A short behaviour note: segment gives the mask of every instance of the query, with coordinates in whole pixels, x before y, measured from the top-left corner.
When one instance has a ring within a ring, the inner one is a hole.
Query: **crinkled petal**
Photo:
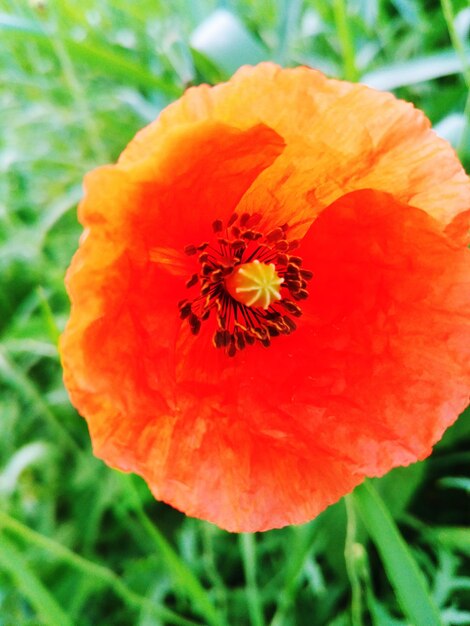
[[[321,434],[320,441],[333,440],[339,451],[343,450],[359,469],[369,475],[381,475],[396,465],[404,465],[429,455],[432,446],[468,404],[470,389],[470,251],[442,235],[438,222],[420,210],[401,204],[387,194],[365,190],[349,194],[337,201],[321,214],[303,241],[300,253],[306,265],[314,270],[311,293],[305,309],[309,322],[295,338],[305,346],[304,358],[315,354],[309,374],[315,379],[319,376],[332,392],[328,405],[328,429]],[[310,403],[311,391],[306,390],[301,400]]]
[[[457,237],[468,236],[470,197],[470,182],[451,146],[431,131],[429,121],[420,110],[388,93],[382,93],[362,85],[328,79],[319,72],[308,68],[282,69],[271,63],[264,63],[254,67],[243,67],[226,83],[213,88],[203,85],[189,89],[179,100],[164,110],[158,119],[138,134],[122,156],[123,162],[140,159],[151,144],[157,145],[164,135],[180,125],[207,119],[219,120],[239,128],[246,128],[261,122],[272,128],[286,140],[286,149],[274,165],[263,173],[243,199],[242,210],[255,211],[262,205],[266,223],[281,224],[287,221],[299,227],[293,236],[302,236],[315,215],[346,192],[364,188],[373,188],[392,193],[401,201],[425,210],[447,227],[461,212],[468,211],[464,220],[460,219],[450,232]]]
[[[114,466],[142,474],[156,496],[191,515],[207,519],[232,531],[254,531],[307,521],[367,477],[380,475],[394,467],[428,456],[433,445],[468,402],[470,379],[470,298],[469,251],[457,245],[441,233],[441,225],[423,211],[406,205],[381,192],[357,191],[343,197],[324,210],[308,231],[298,252],[315,275],[296,332],[276,338],[268,349],[254,344],[231,359],[212,347],[210,326],[204,326],[195,339],[184,324],[168,337],[168,345],[163,348],[156,334],[166,318],[154,301],[148,299],[145,283],[133,282],[138,304],[131,315],[127,298],[120,303],[126,316],[137,318],[144,329],[137,331],[139,346],[125,338],[125,346],[134,359],[129,375],[140,381],[139,394],[129,392],[114,366],[99,391],[93,378],[72,396],[88,420],[97,454]],[[105,361],[114,364],[121,337],[99,344]],[[96,358],[97,345],[82,345],[90,361]],[[167,374],[155,376],[155,359]],[[69,372],[75,360],[69,355]]]
[[[189,514],[210,520],[230,530],[253,531],[307,521],[370,475],[423,458],[469,400],[469,252],[464,246],[470,213],[470,183],[451,148],[430,130],[428,120],[410,105],[360,85],[331,80],[310,69],[282,70],[271,63],[240,70],[226,85],[194,87],[134,139],[115,166],[103,167],[86,177],[86,194],[79,213],[85,232],[66,279],[73,311],[60,345],[66,381],[73,402],[88,421],[95,452],[113,466],[142,475],[156,496]],[[287,236],[303,238],[298,252],[314,274],[296,331],[273,339],[268,349],[258,342],[232,357],[213,347],[214,314],[204,321],[197,336],[180,320],[177,303],[190,296],[185,282],[202,269],[195,255],[184,254],[185,247],[214,241],[213,221],[226,221],[234,211],[261,214],[260,231],[288,224]]]
[[[97,453],[106,442],[120,453],[129,443],[129,435],[138,439],[140,430],[159,413],[173,413],[175,404],[171,397],[174,378],[174,352],[175,336],[180,325],[177,303],[186,296],[185,283],[198,268],[194,258],[184,254],[185,245],[203,243],[212,233],[212,222],[218,218],[227,219],[235,209],[240,198],[263,169],[271,164],[283,149],[283,140],[273,131],[260,124],[242,131],[220,123],[209,121],[178,129],[166,135],[163,142],[136,163],[101,168],[88,175],[85,182],[85,197],[79,208],[79,217],[86,230],[67,275],[67,285],[72,303],[71,316],[61,342],[65,381],[73,401],[86,416],[92,414],[97,418],[89,421]]]

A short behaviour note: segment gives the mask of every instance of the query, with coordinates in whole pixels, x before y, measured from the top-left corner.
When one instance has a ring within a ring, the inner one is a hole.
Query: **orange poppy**
[[[66,384],[74,404],[88,422],[95,454],[114,467],[142,475],[156,497],[193,516],[206,519],[232,531],[264,530],[309,520],[369,476],[380,476],[393,467],[422,459],[468,403],[470,376],[470,327],[469,252],[465,247],[470,211],[470,183],[451,147],[433,133],[425,116],[409,104],[360,85],[330,79],[308,68],[286,69],[268,63],[242,68],[225,85],[193,87],[133,139],[116,164],[99,168],[87,176],[79,216],[85,231],[66,278],[72,305],[71,316],[60,343]]]

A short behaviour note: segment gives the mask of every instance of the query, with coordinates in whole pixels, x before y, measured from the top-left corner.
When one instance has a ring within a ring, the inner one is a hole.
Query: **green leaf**
[[[133,84],[148,88],[154,88],[175,97],[181,92],[170,83],[163,80],[140,64],[132,60],[125,55],[115,51],[110,46],[100,46],[93,43],[83,42],[78,42],[71,39],[65,39],[64,42],[75,62],[82,61],[102,74],[118,79],[123,80],[124,84]]]
[[[196,28],[191,37],[191,46],[196,50],[202,53],[211,61],[229,75],[245,64],[256,64],[267,58],[267,54],[261,44],[256,40],[235,15],[223,9],[219,9],[213,13]]]
[[[413,626],[442,626],[441,618],[428,589],[424,578],[385,505],[370,482],[365,482],[353,491],[353,500],[368,532],[380,555],[388,577],[403,611]]]
[[[453,607],[444,610],[443,616],[447,624],[452,624],[452,626],[462,625],[463,626],[468,626],[470,623],[470,611],[461,611]]]
[[[36,441],[26,444],[19,448],[11,458],[3,469],[0,475],[0,494],[11,495],[16,488],[21,475],[25,470],[38,463],[43,463],[48,460],[47,455],[52,451],[50,445],[43,441]]]
[[[392,0],[392,3],[405,21],[414,28],[419,27],[422,22],[422,18],[420,8],[418,4],[415,0]]]
[[[439,485],[447,488],[460,489],[465,491],[470,495],[470,478],[462,477],[447,477],[439,480]]]
[[[459,527],[436,527],[429,531],[429,535],[433,540],[438,542],[447,549],[458,551],[470,557],[470,528],[464,527]]]
[[[279,13],[279,24],[278,28],[279,34],[279,41],[275,57],[277,62],[282,65],[288,62],[290,49],[299,28],[300,17],[303,3],[302,0],[283,0]]]
[[[39,26],[18,16],[2,13],[0,16],[0,29],[4,32],[10,31],[16,34],[20,33],[28,35],[33,35],[42,36],[43,32]]]
[[[426,470],[426,463],[419,462],[405,467],[397,467],[378,480],[375,485],[388,510],[394,518],[397,518],[406,508],[421,484]]]
[[[388,90],[411,85],[462,72],[463,70],[462,62],[453,49],[447,49],[440,52],[424,57],[418,58],[408,61],[386,66],[366,74],[361,77],[361,82],[373,88],[384,90]],[[466,54],[470,61],[470,54],[467,49]]]
[[[434,126],[434,131],[441,137],[445,139],[456,149],[457,149],[464,132],[467,121],[465,115],[461,113],[450,113]]]
[[[163,41],[162,46],[163,51],[166,57],[179,78],[182,85],[187,85],[194,81],[196,73],[195,72],[194,62],[188,45],[186,41],[175,33],[172,33]]]

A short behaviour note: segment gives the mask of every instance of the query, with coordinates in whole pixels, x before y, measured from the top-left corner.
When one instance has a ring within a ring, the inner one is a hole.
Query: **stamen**
[[[193,300],[185,299],[179,303],[180,317],[188,322],[192,334],[198,335],[202,323],[210,318],[215,319],[216,327],[213,337],[213,347],[223,349],[229,357],[257,342],[268,348],[272,339],[281,335],[287,335],[296,330],[297,325],[286,313],[298,318],[303,312],[298,302],[308,297],[307,282],[313,277],[312,272],[301,267],[303,259],[291,255],[290,251],[297,247],[298,242],[287,238],[289,228],[287,224],[274,228],[265,235],[253,229],[261,220],[261,214],[251,214],[245,213],[240,216],[234,213],[225,225],[219,218],[212,223],[213,240],[199,245],[190,244],[185,247],[184,252],[191,256],[198,254],[199,272],[192,275],[186,282],[187,289],[198,288],[198,293]]]

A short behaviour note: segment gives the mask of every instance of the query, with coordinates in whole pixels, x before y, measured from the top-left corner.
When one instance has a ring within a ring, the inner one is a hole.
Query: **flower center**
[[[284,282],[284,278],[280,277],[276,271],[276,267],[274,263],[261,263],[257,258],[253,262],[245,263],[236,267],[232,273],[225,278],[225,285],[228,292],[235,300],[247,306],[259,306],[267,310],[271,304],[276,301],[281,300],[280,285]]]
[[[265,234],[255,229],[261,219],[260,214],[233,214],[225,226],[220,219],[212,224],[214,236],[210,242],[186,246],[185,251],[189,256],[198,255],[199,269],[186,283],[188,289],[198,289],[193,299],[184,299],[179,303],[180,317],[187,320],[193,334],[198,335],[202,323],[215,315],[216,328],[213,337],[213,345],[217,348],[223,348],[228,356],[234,356],[236,352],[257,341],[267,348],[271,344],[271,339],[283,334],[288,335],[296,329],[296,324],[291,317],[301,317],[302,311],[299,302],[308,297],[307,284],[312,277],[312,272],[302,268],[302,258],[290,254],[299,243],[287,239],[288,225],[282,225]]]

